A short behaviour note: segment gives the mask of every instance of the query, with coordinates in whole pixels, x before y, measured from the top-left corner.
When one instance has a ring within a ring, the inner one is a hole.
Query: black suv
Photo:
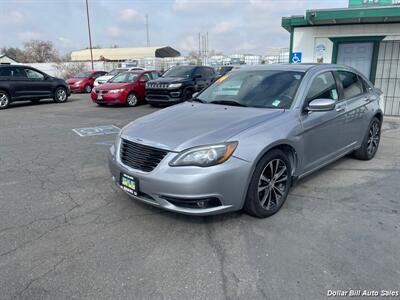
[[[214,69],[210,67],[202,66],[176,66],[164,73],[162,77],[147,82],[146,87],[146,101],[152,105],[167,104],[172,104],[191,99],[193,94],[207,87],[215,80],[216,76]]]
[[[66,102],[70,94],[70,92],[67,84],[64,80],[50,76],[38,70],[28,66],[16,65],[0,65],[0,109],[5,109],[14,101],[30,101],[36,103],[41,99],[49,98],[53,98],[55,102],[59,103]]]

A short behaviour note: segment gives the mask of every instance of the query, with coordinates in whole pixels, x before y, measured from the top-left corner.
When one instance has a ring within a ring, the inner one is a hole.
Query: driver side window
[[[313,100],[318,99],[331,99],[337,101],[338,99],[338,91],[334,77],[331,71],[318,75],[312,82],[306,98],[306,102],[307,104]]]
[[[34,80],[44,80],[44,75],[38,72],[31,69],[25,69],[25,72],[28,78]]]

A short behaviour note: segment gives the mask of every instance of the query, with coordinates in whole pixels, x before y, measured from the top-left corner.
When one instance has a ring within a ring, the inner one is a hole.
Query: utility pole
[[[92,70],[94,70],[93,56],[92,47],[91,33],[90,26],[89,9],[88,4],[88,0],[86,0],[86,5],[87,21],[88,28],[89,40],[90,52],[91,58],[91,62]]]
[[[147,47],[151,46],[150,45],[149,31],[149,27],[148,14],[145,15],[146,23],[146,31],[147,43]]]

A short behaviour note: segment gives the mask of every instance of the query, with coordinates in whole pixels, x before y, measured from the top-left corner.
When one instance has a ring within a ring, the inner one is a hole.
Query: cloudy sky
[[[184,53],[198,48],[198,32],[209,32],[209,40],[210,48],[229,54],[240,52],[245,53],[263,54],[267,47],[289,46],[289,35],[280,25],[282,16],[304,14],[306,9],[347,7],[348,0],[161,0],[89,0],[92,30],[93,44],[105,47],[116,45],[123,47],[146,46],[145,14],[149,15],[151,45],[170,45]],[[52,40],[62,54],[75,49],[85,48],[88,44],[86,19],[85,0],[0,0],[0,48],[4,46],[21,46],[24,41],[32,39]]]

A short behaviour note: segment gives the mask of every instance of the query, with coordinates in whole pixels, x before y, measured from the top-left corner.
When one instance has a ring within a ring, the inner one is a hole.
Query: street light
[[[92,49],[92,42],[91,37],[90,22],[89,13],[88,0],[86,0],[86,4],[87,20],[88,29],[89,39],[90,52],[91,58],[91,62],[92,70],[94,70],[93,56]]]

